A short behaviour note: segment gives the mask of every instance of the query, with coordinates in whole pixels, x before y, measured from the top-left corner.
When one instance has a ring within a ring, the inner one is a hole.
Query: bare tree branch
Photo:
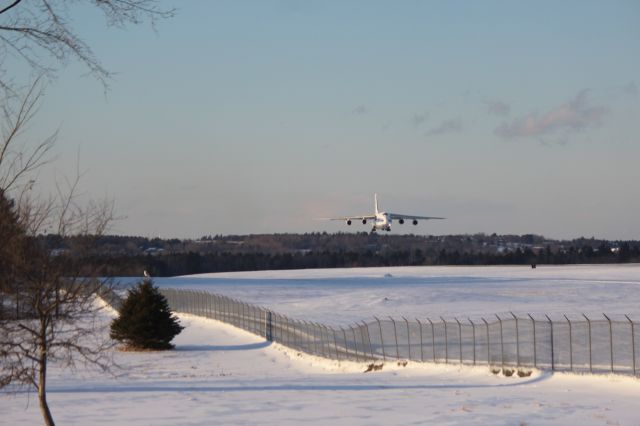
[[[75,176],[58,185],[56,194],[49,198],[33,197],[28,189],[32,183],[33,172],[42,165],[52,143],[52,138],[29,151],[21,141],[24,128],[35,113],[41,92],[35,84],[18,103],[5,105],[3,109],[5,121],[0,142],[0,250],[0,388],[10,384],[32,386],[38,390],[38,398],[43,417],[48,425],[54,423],[46,398],[46,384],[48,364],[53,362],[63,367],[74,368],[79,361],[108,372],[113,364],[108,350],[114,343],[109,338],[104,320],[101,324],[97,319],[102,307],[96,302],[105,290],[105,283],[98,278],[98,266],[84,264],[83,257],[92,250],[93,244],[108,228],[114,217],[113,200],[83,201],[79,192],[82,173],[78,166]],[[48,249],[36,236],[48,230],[70,238],[66,254],[59,255]],[[10,312],[5,312],[5,306],[10,306]]]
[[[18,0],[0,10],[0,45],[8,56],[11,52],[39,74],[43,74],[50,78],[54,78],[57,70],[71,60],[79,61],[87,68],[90,74],[96,78],[106,87],[112,75],[98,60],[89,46],[76,32],[70,23],[72,19],[69,0],[34,0],[28,3]],[[84,0],[84,2],[94,6],[102,12],[107,26],[125,27],[129,24],[136,25],[148,20],[153,27],[161,19],[173,17],[175,9],[164,10],[158,6],[158,0]],[[2,67],[3,59],[0,55],[0,87],[12,88],[12,84]]]
[[[0,10],[0,14],[2,14],[6,12],[12,8],[18,5],[22,0],[15,0],[13,3]]]

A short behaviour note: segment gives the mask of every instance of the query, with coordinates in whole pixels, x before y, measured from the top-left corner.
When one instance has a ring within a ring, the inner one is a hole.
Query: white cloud
[[[581,131],[587,128],[600,124],[603,118],[608,112],[607,107],[591,105],[588,98],[589,89],[584,89],[573,99],[543,114],[532,113],[520,118],[516,118],[510,122],[505,122],[495,129],[495,134],[507,139],[534,137],[555,136],[559,135],[567,137],[569,133]]]

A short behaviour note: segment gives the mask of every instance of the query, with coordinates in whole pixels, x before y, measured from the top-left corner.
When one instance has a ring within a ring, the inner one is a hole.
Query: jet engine
[[[404,224],[404,219],[400,219],[398,220],[399,224],[402,224],[400,225]]]
[[[362,224],[366,224],[367,222],[366,218],[365,220],[364,218],[362,221]]]
[[[418,223],[418,222],[415,218],[413,221],[413,225],[417,225]]]
[[[352,221],[351,220],[347,220],[346,223],[347,225],[351,225]]]

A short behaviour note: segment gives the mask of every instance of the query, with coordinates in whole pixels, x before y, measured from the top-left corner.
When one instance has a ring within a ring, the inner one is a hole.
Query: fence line
[[[504,370],[534,368],[556,371],[570,371],[582,373],[609,373],[638,376],[638,326],[627,314],[624,321],[603,314],[603,319],[590,318],[583,314],[580,320],[571,319],[565,315],[561,321],[552,320],[547,314],[544,319],[530,315],[519,317],[511,312],[509,317],[496,315],[494,319],[481,318],[483,322],[454,318],[453,322],[440,317],[436,319],[380,319],[374,316],[374,321],[356,323],[335,328],[305,320],[295,320],[281,314],[222,295],[190,290],[161,289],[173,310],[219,320],[305,353],[332,359],[362,362],[386,361],[390,359],[452,364],[483,365]]]

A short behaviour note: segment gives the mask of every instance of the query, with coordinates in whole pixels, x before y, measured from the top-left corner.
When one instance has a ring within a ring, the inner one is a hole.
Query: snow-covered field
[[[352,425],[365,424],[488,424],[511,425],[527,424],[640,425],[640,380],[628,377],[538,373],[526,378],[496,376],[484,368],[409,363],[405,368],[388,362],[380,372],[364,373],[365,364],[332,362],[302,355],[217,321],[181,314],[186,329],[176,339],[175,352],[114,353],[118,365],[115,378],[84,370],[69,372],[51,368],[49,401],[58,424],[126,424],[131,425],[196,424]],[[640,290],[640,265],[543,268],[393,268],[360,270],[292,271],[227,274],[158,280],[158,284],[206,289],[270,307],[288,315],[330,323],[342,323],[374,315],[462,315],[498,312],[602,312],[639,314]],[[36,424],[41,422],[35,395],[0,393],[0,424]]]
[[[603,312],[613,315],[628,314],[640,322],[640,264],[623,265],[569,266],[538,266],[535,270],[527,266],[500,267],[411,267],[332,269],[209,274],[157,279],[155,283],[162,287],[188,288],[214,292],[262,306],[291,317],[325,323],[329,325],[345,325],[355,321],[371,319],[373,315],[380,317],[392,316],[409,318],[469,316],[491,316],[495,313],[509,316],[510,311],[519,314],[534,313],[560,317],[564,314],[581,318],[581,313],[601,318]]]

